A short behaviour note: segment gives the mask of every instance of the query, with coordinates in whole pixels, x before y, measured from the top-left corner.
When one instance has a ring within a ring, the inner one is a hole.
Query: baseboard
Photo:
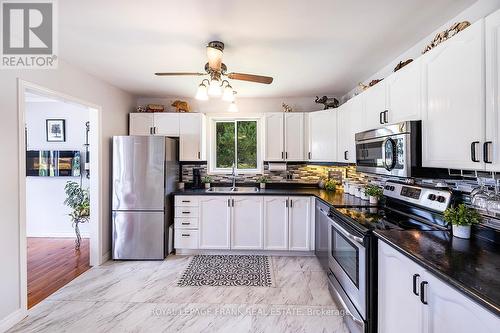
[[[0,321],[0,333],[1,333],[5,332],[11,328],[16,324],[26,317],[28,313],[27,310],[23,309],[17,309],[17,310],[1,320]]]
[[[194,255],[198,254],[207,255],[215,255],[219,254],[232,255],[256,255],[279,256],[313,256],[315,255],[314,251],[296,251],[274,250],[224,250],[192,249],[176,249],[175,252],[176,255]]]
[[[76,238],[75,233],[73,232],[41,232],[43,233],[38,233],[28,234],[27,237],[30,238],[30,237],[35,238]],[[90,233],[81,233],[81,237],[84,238],[90,238]]]

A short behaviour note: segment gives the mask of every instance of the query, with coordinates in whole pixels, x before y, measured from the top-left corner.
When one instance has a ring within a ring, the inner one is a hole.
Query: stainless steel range
[[[328,233],[328,253],[327,257],[328,267],[329,288],[333,297],[345,312],[344,319],[351,332],[376,332],[376,296],[375,289],[377,281],[377,241],[371,232],[375,229],[420,230],[446,230],[449,226],[443,221],[442,213],[450,204],[452,193],[447,190],[389,181],[385,183],[384,193],[386,200],[385,206],[376,208],[370,207],[331,208],[327,216],[329,220]]]

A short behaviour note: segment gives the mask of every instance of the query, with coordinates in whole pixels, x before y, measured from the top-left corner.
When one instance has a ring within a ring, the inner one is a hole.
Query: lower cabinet
[[[199,249],[230,249],[230,196],[212,196],[208,195],[199,197]]]
[[[386,243],[379,241],[378,250],[378,332],[383,333],[403,332],[408,333],[418,332],[427,333],[441,333],[445,332],[462,333],[476,332],[487,333],[497,332],[500,325],[500,318],[439,279]]]
[[[263,196],[233,196],[230,203],[232,212],[231,221],[231,249],[263,249]]]
[[[288,197],[278,196],[264,196],[264,249],[269,250],[288,250]]]
[[[289,220],[289,244],[288,249],[294,251],[310,251],[310,223],[311,201],[309,197],[289,197],[289,214],[288,212]]]

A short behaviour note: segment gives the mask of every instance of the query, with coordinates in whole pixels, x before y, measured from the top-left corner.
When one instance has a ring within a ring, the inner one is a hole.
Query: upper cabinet
[[[200,113],[194,113],[190,114],[183,114],[179,119],[180,155],[180,161],[193,161],[206,160],[205,151],[205,116]]]
[[[309,161],[326,162],[337,161],[337,117],[338,109],[329,109],[331,110],[326,110],[308,113],[308,134],[309,138],[308,143],[309,148],[308,155]]]
[[[500,77],[500,10],[488,16],[485,20],[485,31],[486,69],[486,139],[483,145],[484,152],[483,159],[486,165],[486,170],[491,171],[500,171],[500,117],[499,113],[500,97],[500,87],[499,83]]]
[[[281,161],[285,160],[294,161],[304,161],[304,152],[305,140],[304,129],[305,125],[304,120],[304,113],[300,113],[267,113],[265,116],[265,161]]]
[[[154,134],[154,113],[129,113],[129,135],[150,135]]]
[[[363,130],[369,130],[377,128],[381,126],[387,122],[386,105],[386,84],[384,80],[369,88],[361,94],[362,98],[364,117],[363,116],[364,123],[359,127]]]
[[[432,167],[462,169],[481,169],[485,167],[482,161],[482,142],[484,142],[485,130],[484,46],[483,40],[484,20],[480,20],[450,39],[436,47],[421,57],[422,65],[423,90],[422,99],[422,163],[424,167]]]
[[[362,100],[361,95],[359,95],[354,97],[342,105],[337,110],[338,114],[337,147],[337,162],[354,163],[356,162],[355,142],[355,134],[362,130],[363,123]]]
[[[155,135],[174,136],[179,136],[179,132],[180,126],[179,122],[180,115],[177,113],[154,113],[154,124],[155,128],[154,133]]]

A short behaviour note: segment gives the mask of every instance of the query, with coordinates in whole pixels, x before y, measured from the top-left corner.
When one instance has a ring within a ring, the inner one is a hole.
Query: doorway
[[[20,164],[21,179],[20,186],[21,254],[22,262],[21,280],[24,297],[23,304],[25,308],[30,308],[49,296],[92,266],[101,264],[100,235],[101,224],[99,151],[100,133],[100,108],[72,97],[40,87],[24,81],[19,82]]]

